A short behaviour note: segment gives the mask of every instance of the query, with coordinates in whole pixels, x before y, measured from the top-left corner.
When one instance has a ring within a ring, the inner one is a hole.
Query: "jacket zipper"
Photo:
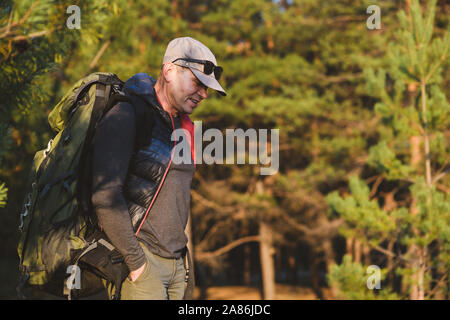
[[[177,141],[176,132],[175,134],[175,144],[173,149],[172,149],[170,162],[166,169],[162,179],[154,196],[148,208],[147,209],[146,213],[139,226],[135,234],[136,237],[139,233],[143,225],[152,206],[160,190],[168,172],[170,168],[174,155],[176,145]],[[173,119],[171,114],[169,113],[170,119],[171,117],[172,127],[175,131],[175,127]]]

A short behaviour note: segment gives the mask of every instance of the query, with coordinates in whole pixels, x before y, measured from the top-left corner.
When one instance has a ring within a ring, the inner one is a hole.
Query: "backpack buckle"
[[[19,231],[22,232],[23,230],[24,220],[24,216],[25,218],[28,214],[28,211],[31,205],[31,193],[29,193],[27,194],[27,198],[28,200],[26,204],[25,202],[24,208],[24,212],[20,214],[20,220]]]
[[[47,148],[44,152],[44,157],[45,159],[50,151],[53,140],[54,139],[50,139],[50,141],[48,143]]]

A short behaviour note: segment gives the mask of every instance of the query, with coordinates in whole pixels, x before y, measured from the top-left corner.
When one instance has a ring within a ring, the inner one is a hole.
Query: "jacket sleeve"
[[[133,149],[136,134],[135,115],[131,105],[127,103],[118,103],[105,116],[100,123],[95,134],[92,155],[92,204],[101,226],[111,242],[123,256],[130,271],[136,270],[145,263],[145,255],[134,233],[127,205],[123,194],[125,181]]]

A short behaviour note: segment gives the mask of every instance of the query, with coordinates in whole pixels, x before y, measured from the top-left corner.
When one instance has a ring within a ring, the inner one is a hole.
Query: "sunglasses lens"
[[[219,66],[218,66],[214,68],[214,73],[216,80],[219,80],[222,74],[223,70],[223,68]]]
[[[204,63],[204,72],[207,76],[208,75],[212,73],[214,68],[214,64],[212,62],[206,61],[208,62]]]
[[[219,66],[215,66],[211,61],[203,61],[202,63],[204,67],[203,68],[203,73],[207,75],[209,75],[213,72],[216,79],[219,80],[222,74],[223,70],[223,68]],[[201,62],[199,61],[192,61],[195,62]]]

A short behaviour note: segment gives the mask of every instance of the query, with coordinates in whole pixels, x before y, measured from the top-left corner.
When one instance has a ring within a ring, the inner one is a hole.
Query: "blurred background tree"
[[[430,1],[423,10],[417,1],[413,1],[409,11],[399,11],[400,27],[389,47],[384,67],[375,71],[369,67],[366,71],[368,93],[380,99],[375,105],[375,111],[381,118],[384,125],[379,133],[379,142],[369,150],[368,164],[378,171],[376,187],[370,190],[366,183],[354,175],[350,180],[350,195],[342,197],[336,191],[330,194],[327,199],[331,209],[337,212],[347,223],[343,233],[347,238],[354,237],[363,243],[385,255],[387,273],[391,274],[391,280],[396,275],[401,275],[402,288],[400,292],[411,299],[442,298],[448,295],[450,232],[450,198],[448,194],[448,130],[450,126],[450,109],[446,98],[443,74],[449,64],[450,27],[442,34],[434,34],[436,1]],[[336,279],[340,273],[347,273],[343,264],[339,273],[337,268],[331,279],[338,282],[344,296],[351,294],[351,288]],[[384,184],[391,184],[390,191],[384,194],[378,190]]]
[[[60,86],[62,81],[61,72],[66,66],[68,59],[79,46],[85,46],[97,42],[107,25],[106,21],[115,14],[109,10],[110,1],[41,1],[3,1],[0,8],[0,170],[0,207],[7,205],[0,213],[1,235],[3,240],[0,245],[1,258],[0,275],[3,284],[0,295],[14,299],[18,273],[16,248],[18,236],[18,213],[20,212],[27,178],[34,153],[46,145],[52,133],[47,123],[47,116],[52,107],[61,97]],[[70,30],[65,26],[69,15],[66,10],[71,4],[78,4],[82,13],[83,28]],[[5,204],[7,189],[8,191],[8,200]]]
[[[9,137],[9,152],[0,141],[1,177],[9,189],[7,207],[0,210],[2,230],[0,277],[5,280],[0,296],[15,299],[13,272],[17,273],[16,245],[18,220],[26,177],[34,152],[44,147],[52,136],[46,120],[49,111],[76,80],[94,71],[115,72],[123,81],[138,72],[145,72],[157,78],[167,42],[176,37],[191,36],[206,44],[215,53],[219,64],[224,67],[223,84],[229,95],[221,98],[212,91],[193,116],[193,120],[202,120],[203,129],[265,129],[278,128],[280,135],[280,169],[274,176],[261,176],[256,165],[199,164],[193,183],[191,217],[191,244],[195,253],[196,274],[201,298],[208,298],[209,286],[239,285],[260,288],[262,298],[280,297],[281,284],[297,285],[311,290],[316,298],[377,298],[365,285],[352,278],[344,287],[341,279],[348,279],[354,269],[363,280],[366,265],[377,264],[383,269],[383,297],[396,298],[410,297],[417,272],[410,263],[428,246],[427,296],[437,299],[436,280],[444,279],[438,287],[448,286],[447,266],[438,264],[448,253],[445,240],[411,245],[403,241],[421,242],[427,229],[443,239],[443,228],[449,224],[443,215],[425,208],[421,199],[442,211],[448,203],[448,109],[447,99],[449,84],[448,59],[443,58],[440,66],[434,67],[440,58],[437,50],[449,43],[443,32],[448,28],[449,6],[445,1],[438,1],[434,19],[409,32],[410,22],[417,21],[419,5],[408,1],[368,1],[250,0],[94,1],[3,1],[0,13],[0,102],[1,122],[6,124],[0,138]],[[425,177],[425,153],[421,148],[425,135],[429,138],[432,185],[423,189],[417,177]],[[368,30],[366,8],[374,3],[381,7],[381,29]],[[81,29],[68,30],[66,8],[74,3],[81,8]],[[419,51],[413,70],[402,48],[421,43],[429,45],[424,59]],[[427,112],[421,112],[421,76],[432,71],[434,75],[425,81]],[[428,217],[443,219],[440,229]],[[398,223],[406,221],[409,228],[396,230]],[[426,135],[408,121],[426,129]],[[399,11],[405,12],[403,21],[396,16]],[[404,251],[415,245],[419,250]]]

